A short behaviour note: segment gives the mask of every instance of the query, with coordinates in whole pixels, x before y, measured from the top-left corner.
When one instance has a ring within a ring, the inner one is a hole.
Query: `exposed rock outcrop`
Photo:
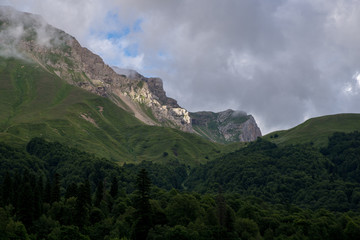
[[[192,124],[195,131],[199,134],[213,141],[226,143],[231,142],[237,142],[241,141],[244,142],[252,141],[256,140],[256,138],[261,136],[261,132],[254,119],[252,115],[248,115],[244,112],[235,111],[230,109],[225,111],[217,113],[209,112],[200,112],[190,113],[192,120]]]

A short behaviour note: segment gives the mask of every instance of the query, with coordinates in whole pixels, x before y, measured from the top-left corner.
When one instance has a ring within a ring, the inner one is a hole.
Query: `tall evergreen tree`
[[[87,203],[90,207],[92,205],[91,194],[91,189],[89,179],[86,179],[84,185],[84,194],[86,205]]]
[[[33,193],[34,191],[34,199],[33,203],[34,215],[33,213],[34,220],[38,219],[41,215],[43,211],[42,207],[43,203],[42,194],[43,196],[43,191],[42,180],[38,180],[36,184]]]
[[[103,181],[99,181],[95,194],[95,200],[94,205],[97,207],[99,207],[102,200],[104,196],[104,186]]]
[[[37,183],[38,188],[40,193],[40,198],[43,203],[44,200],[44,186],[43,177],[41,176],[39,176]]]
[[[218,194],[216,198],[217,210],[217,216],[219,224],[223,227],[227,226],[226,225],[226,204],[225,199],[223,195],[223,190],[221,186],[219,186]]]
[[[2,186],[2,204],[5,206],[9,204],[10,204],[13,190],[13,185],[12,180],[9,173],[7,172],[4,178]]]
[[[51,203],[60,201],[60,175],[56,173],[55,172],[54,178],[51,189]]]
[[[13,193],[11,197],[12,198],[11,202],[15,209],[17,209],[19,200],[20,200],[20,192],[19,190],[22,185],[22,178],[20,173],[18,172],[16,172],[14,177],[13,186]],[[17,186],[17,190],[15,190],[15,186]]]
[[[49,179],[47,177],[46,182],[44,193],[43,201],[46,203],[50,203],[51,201],[51,184]]]
[[[86,224],[87,220],[89,204],[88,201],[88,193],[87,189],[86,184],[80,184],[78,191],[76,202],[75,213],[74,219],[77,226],[82,227]]]
[[[136,214],[137,220],[135,224],[133,234],[133,238],[137,240],[140,239],[146,239],[148,232],[151,227],[151,209],[149,199],[150,201],[150,192],[151,182],[145,169],[141,169],[137,177],[136,182],[137,190],[136,195],[137,193],[136,202],[136,210],[137,208]]]
[[[115,199],[117,197],[118,191],[118,181],[116,177],[114,176],[112,180],[110,191],[110,195]]]
[[[32,190],[31,186],[29,182],[24,182],[21,187],[20,185],[19,192],[19,198],[17,210],[17,214],[18,216],[20,221],[27,227],[28,227],[32,224],[34,217],[34,194]]]

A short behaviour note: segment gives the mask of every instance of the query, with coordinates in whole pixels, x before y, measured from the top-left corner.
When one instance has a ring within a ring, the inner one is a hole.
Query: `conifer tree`
[[[28,227],[32,224],[34,216],[34,194],[32,190],[31,186],[29,182],[24,182],[20,188],[19,189],[19,198],[17,210],[17,214],[19,218],[20,221],[27,227]]]
[[[99,183],[98,183],[95,195],[95,200],[94,205],[97,207],[99,207],[102,200],[104,196],[104,186],[103,181],[99,181]]]
[[[76,202],[75,213],[75,218],[74,216],[75,223],[77,226],[82,227],[86,224],[88,212],[89,205],[88,200],[88,194],[86,184],[80,184],[78,191]]]
[[[118,192],[118,181],[116,177],[114,176],[112,180],[110,191],[110,194],[114,200],[117,196]]]
[[[91,194],[91,189],[89,179],[86,179],[84,185],[84,193],[82,194],[84,194],[86,205],[87,203],[90,207],[92,205]]]
[[[133,237],[135,239],[146,239],[148,232],[151,227],[151,209],[149,199],[150,201],[150,192],[151,182],[145,169],[141,169],[137,177],[136,186],[137,186],[136,209],[137,209],[136,213],[137,221],[134,226]]]
[[[46,181],[46,184],[44,192],[44,202],[46,203],[50,203],[51,201],[51,184],[48,178]]]
[[[12,185],[12,180],[8,172],[7,172],[4,178],[2,186],[2,204],[5,206],[9,204],[10,204],[11,200],[12,192],[13,192]]]
[[[44,201],[44,188],[43,177],[41,176],[39,176],[37,183],[37,184],[40,194],[41,201]]]
[[[14,177],[13,186],[13,193],[11,197],[12,198],[11,202],[14,208],[17,209],[20,196],[20,191],[16,191],[15,188],[16,185],[19,190],[21,185],[22,187],[22,178],[19,172],[16,172]]]
[[[51,203],[60,201],[60,175],[56,173],[55,172],[53,183],[51,189]]]
[[[42,180],[39,180],[36,184],[34,190],[34,199],[33,203],[34,215],[33,213],[34,220],[38,219],[41,216],[42,212],[42,206],[43,202],[42,197],[43,193],[42,192]]]
[[[225,227],[226,221],[226,204],[225,199],[223,195],[223,191],[221,186],[219,186],[218,194],[216,198],[217,210],[217,216],[219,224],[223,227]]]

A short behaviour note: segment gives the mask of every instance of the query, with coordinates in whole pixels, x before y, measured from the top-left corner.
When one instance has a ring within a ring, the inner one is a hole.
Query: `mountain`
[[[190,131],[195,133],[211,141],[221,143],[244,142],[248,142],[253,141],[262,136],[260,129],[257,125],[255,120],[252,115],[247,115],[245,112],[228,109],[228,110],[216,113],[211,111],[189,112],[189,117],[190,115],[192,129]],[[118,74],[126,76],[127,78],[136,79],[141,79],[148,83],[149,88],[154,95],[157,96],[161,104],[176,107],[180,107],[175,100],[166,96],[166,93],[163,88],[162,80],[158,78],[146,78],[134,70],[130,69],[124,69],[116,67],[112,67]]]
[[[80,46],[72,37],[43,23],[40,17],[8,10],[0,13],[0,219],[0,239],[238,239],[360,239],[360,132],[352,132],[359,129],[360,114],[341,114],[311,119],[291,130],[275,132],[246,144],[220,144],[213,141],[226,142],[251,139],[261,134],[252,115],[231,110],[217,113],[207,112],[190,113],[179,106],[175,100],[167,97],[160,78],[146,78],[135,72],[122,70],[117,74],[98,57]],[[181,120],[187,114],[190,118],[190,124]],[[172,113],[175,109],[183,111],[181,116]],[[188,133],[187,126],[192,127],[194,133]],[[305,144],[311,141],[320,148]],[[338,131],[351,132],[332,134]],[[15,17],[11,23],[8,17]],[[155,110],[160,106],[165,110]]]
[[[323,147],[327,145],[328,139],[333,133],[338,132],[347,132],[360,131],[360,114],[338,114],[334,115],[323,116],[319,117],[310,119],[299,125],[295,127],[288,130],[278,131],[267,134],[264,139],[268,140],[280,145],[297,144],[311,143],[316,146]]]
[[[12,145],[22,147],[33,137],[42,137],[48,140],[60,142],[100,156],[122,162],[139,162],[143,160],[158,162],[178,161],[187,165],[195,165],[215,158],[225,152],[235,149],[237,145],[225,146],[207,141],[201,137],[183,130],[192,125],[187,123],[187,111],[177,106],[176,101],[166,97],[165,92],[161,93],[156,87],[163,82],[155,78],[133,80],[117,74],[97,56],[81,46],[76,40],[63,32],[46,24],[39,16],[17,12],[9,8],[2,7],[0,13],[0,108],[0,140]],[[159,116],[164,118],[164,124],[160,123]],[[168,105],[160,105],[161,101],[166,101]],[[174,128],[165,128],[160,126],[168,125]],[[153,95],[156,90],[160,97]]]
[[[220,142],[224,143],[233,142],[246,142],[253,141],[257,139],[257,137],[261,137],[261,132],[252,116],[248,115],[244,112],[237,112],[229,109],[225,111],[217,113],[211,112],[199,112],[189,113],[192,120],[192,125],[195,132],[208,139],[215,142]]]
[[[162,126],[174,128],[187,132],[191,132],[200,133],[192,128],[192,121],[189,112],[178,104],[176,100],[167,97],[163,87],[163,81],[159,78],[147,78],[133,70],[108,67],[100,57],[80,45],[78,41],[73,37],[60,30],[49,25],[39,16],[27,13],[21,13],[9,7],[0,7],[1,36],[3,48],[1,56],[15,56],[31,59],[47,70],[48,72],[53,73],[70,84],[79,87],[96,94],[108,98],[118,106],[134,115],[139,120],[148,125]],[[243,141],[249,139],[245,137],[235,138],[232,139]],[[248,132],[253,130],[251,128],[244,130],[245,124],[241,132]],[[228,137],[222,136],[223,140]]]
[[[156,162],[178,161],[191,165],[206,161],[215,157],[227,148],[231,148],[236,146],[223,146],[207,141],[199,136],[181,131],[176,129],[145,125],[128,112],[120,108],[108,99],[89,92],[69,84],[54,74],[43,69],[39,64],[25,60],[0,57],[0,82],[1,86],[0,103],[1,110],[0,117],[0,140],[15,146],[23,146],[33,137],[41,137],[54,141],[58,141],[82,149],[100,156],[123,162],[138,162],[144,160],[150,160]]]

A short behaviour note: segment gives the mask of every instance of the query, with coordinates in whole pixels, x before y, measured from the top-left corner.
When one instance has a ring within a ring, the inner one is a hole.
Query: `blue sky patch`
[[[107,33],[106,37],[108,38],[106,39],[120,39],[126,36],[130,33],[130,28],[128,27],[124,27],[123,29],[119,31],[115,31]]]
[[[133,31],[136,32],[142,32],[141,24],[143,23],[143,19],[141,18],[140,18],[136,20],[132,28]]]
[[[136,57],[138,54],[138,44],[132,44],[127,47],[125,48],[124,49],[123,51],[126,56],[132,57]]]

